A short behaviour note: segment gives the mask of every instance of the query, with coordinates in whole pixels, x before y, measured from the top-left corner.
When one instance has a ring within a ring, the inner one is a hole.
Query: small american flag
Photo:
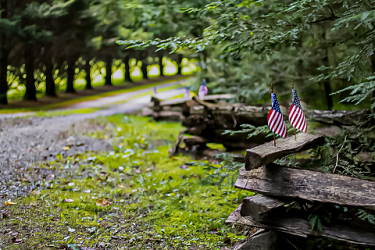
[[[208,89],[206,85],[206,80],[204,79],[199,89],[198,94],[199,98],[202,99],[208,94]]]
[[[271,93],[272,105],[271,111],[269,113],[267,118],[270,129],[275,133],[285,138],[287,135],[287,131],[286,127],[277,99],[276,95],[273,93]]]
[[[190,92],[189,87],[186,87],[185,90],[184,97],[186,98],[190,96]]]
[[[292,98],[292,104],[289,110],[288,117],[289,115],[289,120],[292,126],[301,131],[306,132],[307,130],[307,125],[305,117],[303,112],[302,107],[299,100],[296,90],[293,89],[292,92],[293,97]]]

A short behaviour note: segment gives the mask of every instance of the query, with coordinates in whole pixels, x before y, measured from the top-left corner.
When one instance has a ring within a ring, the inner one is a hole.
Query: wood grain
[[[255,219],[259,219],[261,215],[270,211],[278,208],[281,207],[286,204],[286,203],[275,198],[270,197],[266,196],[260,194],[260,195],[253,196],[244,198],[241,210],[241,215],[244,216],[250,216]]]
[[[273,141],[269,142],[247,150],[246,156],[245,165],[246,170],[254,169],[266,164],[270,163],[287,155],[303,151],[314,147],[324,143],[324,137],[321,135],[314,135],[306,133],[298,133],[295,141],[294,136],[285,138],[281,138],[276,140],[276,146],[274,146]]]
[[[289,168],[274,164],[270,164],[247,172],[245,168],[241,168],[239,177],[234,187],[272,196],[298,198],[312,201],[325,202],[350,206],[363,207],[368,209],[375,210],[375,182],[339,175],[314,171]]]
[[[309,235],[325,237],[359,245],[370,246],[375,246],[375,227],[336,224],[329,226],[322,226],[322,231],[314,230],[311,229],[307,220],[299,217],[291,217],[279,216],[278,214],[265,217],[258,221],[250,216],[241,216],[242,203],[233,213],[231,213],[226,222],[229,223],[234,223],[241,224],[263,228],[269,228],[281,232],[302,237],[308,237]]]

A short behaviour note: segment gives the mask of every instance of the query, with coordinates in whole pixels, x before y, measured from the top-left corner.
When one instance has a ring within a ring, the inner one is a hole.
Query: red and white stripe
[[[268,120],[268,124],[271,130],[275,133],[282,137],[286,138],[287,136],[287,129],[282,115],[280,112],[276,111],[273,109],[272,108],[268,115],[267,120]]]
[[[307,123],[302,109],[292,104],[289,110],[288,117],[289,115],[289,120],[292,126],[299,130],[303,132],[307,132]]]

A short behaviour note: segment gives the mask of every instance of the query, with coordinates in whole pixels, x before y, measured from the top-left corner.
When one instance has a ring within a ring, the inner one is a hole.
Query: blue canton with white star
[[[299,100],[296,90],[293,89],[292,102],[293,105],[298,107],[298,108],[302,109],[302,107]]]
[[[271,92],[272,107],[272,109],[280,113],[281,113],[281,112],[276,96],[276,94],[272,93]]]

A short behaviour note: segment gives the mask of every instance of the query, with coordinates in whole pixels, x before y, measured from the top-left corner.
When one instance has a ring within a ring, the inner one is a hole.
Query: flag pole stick
[[[294,128],[294,136],[296,142],[296,128]],[[294,88],[294,84],[293,79],[291,85],[293,91]]]
[[[275,131],[273,135],[274,142],[274,146],[276,146],[276,138],[275,140],[276,135],[275,137]],[[271,82],[271,93],[273,93],[273,85]]]

